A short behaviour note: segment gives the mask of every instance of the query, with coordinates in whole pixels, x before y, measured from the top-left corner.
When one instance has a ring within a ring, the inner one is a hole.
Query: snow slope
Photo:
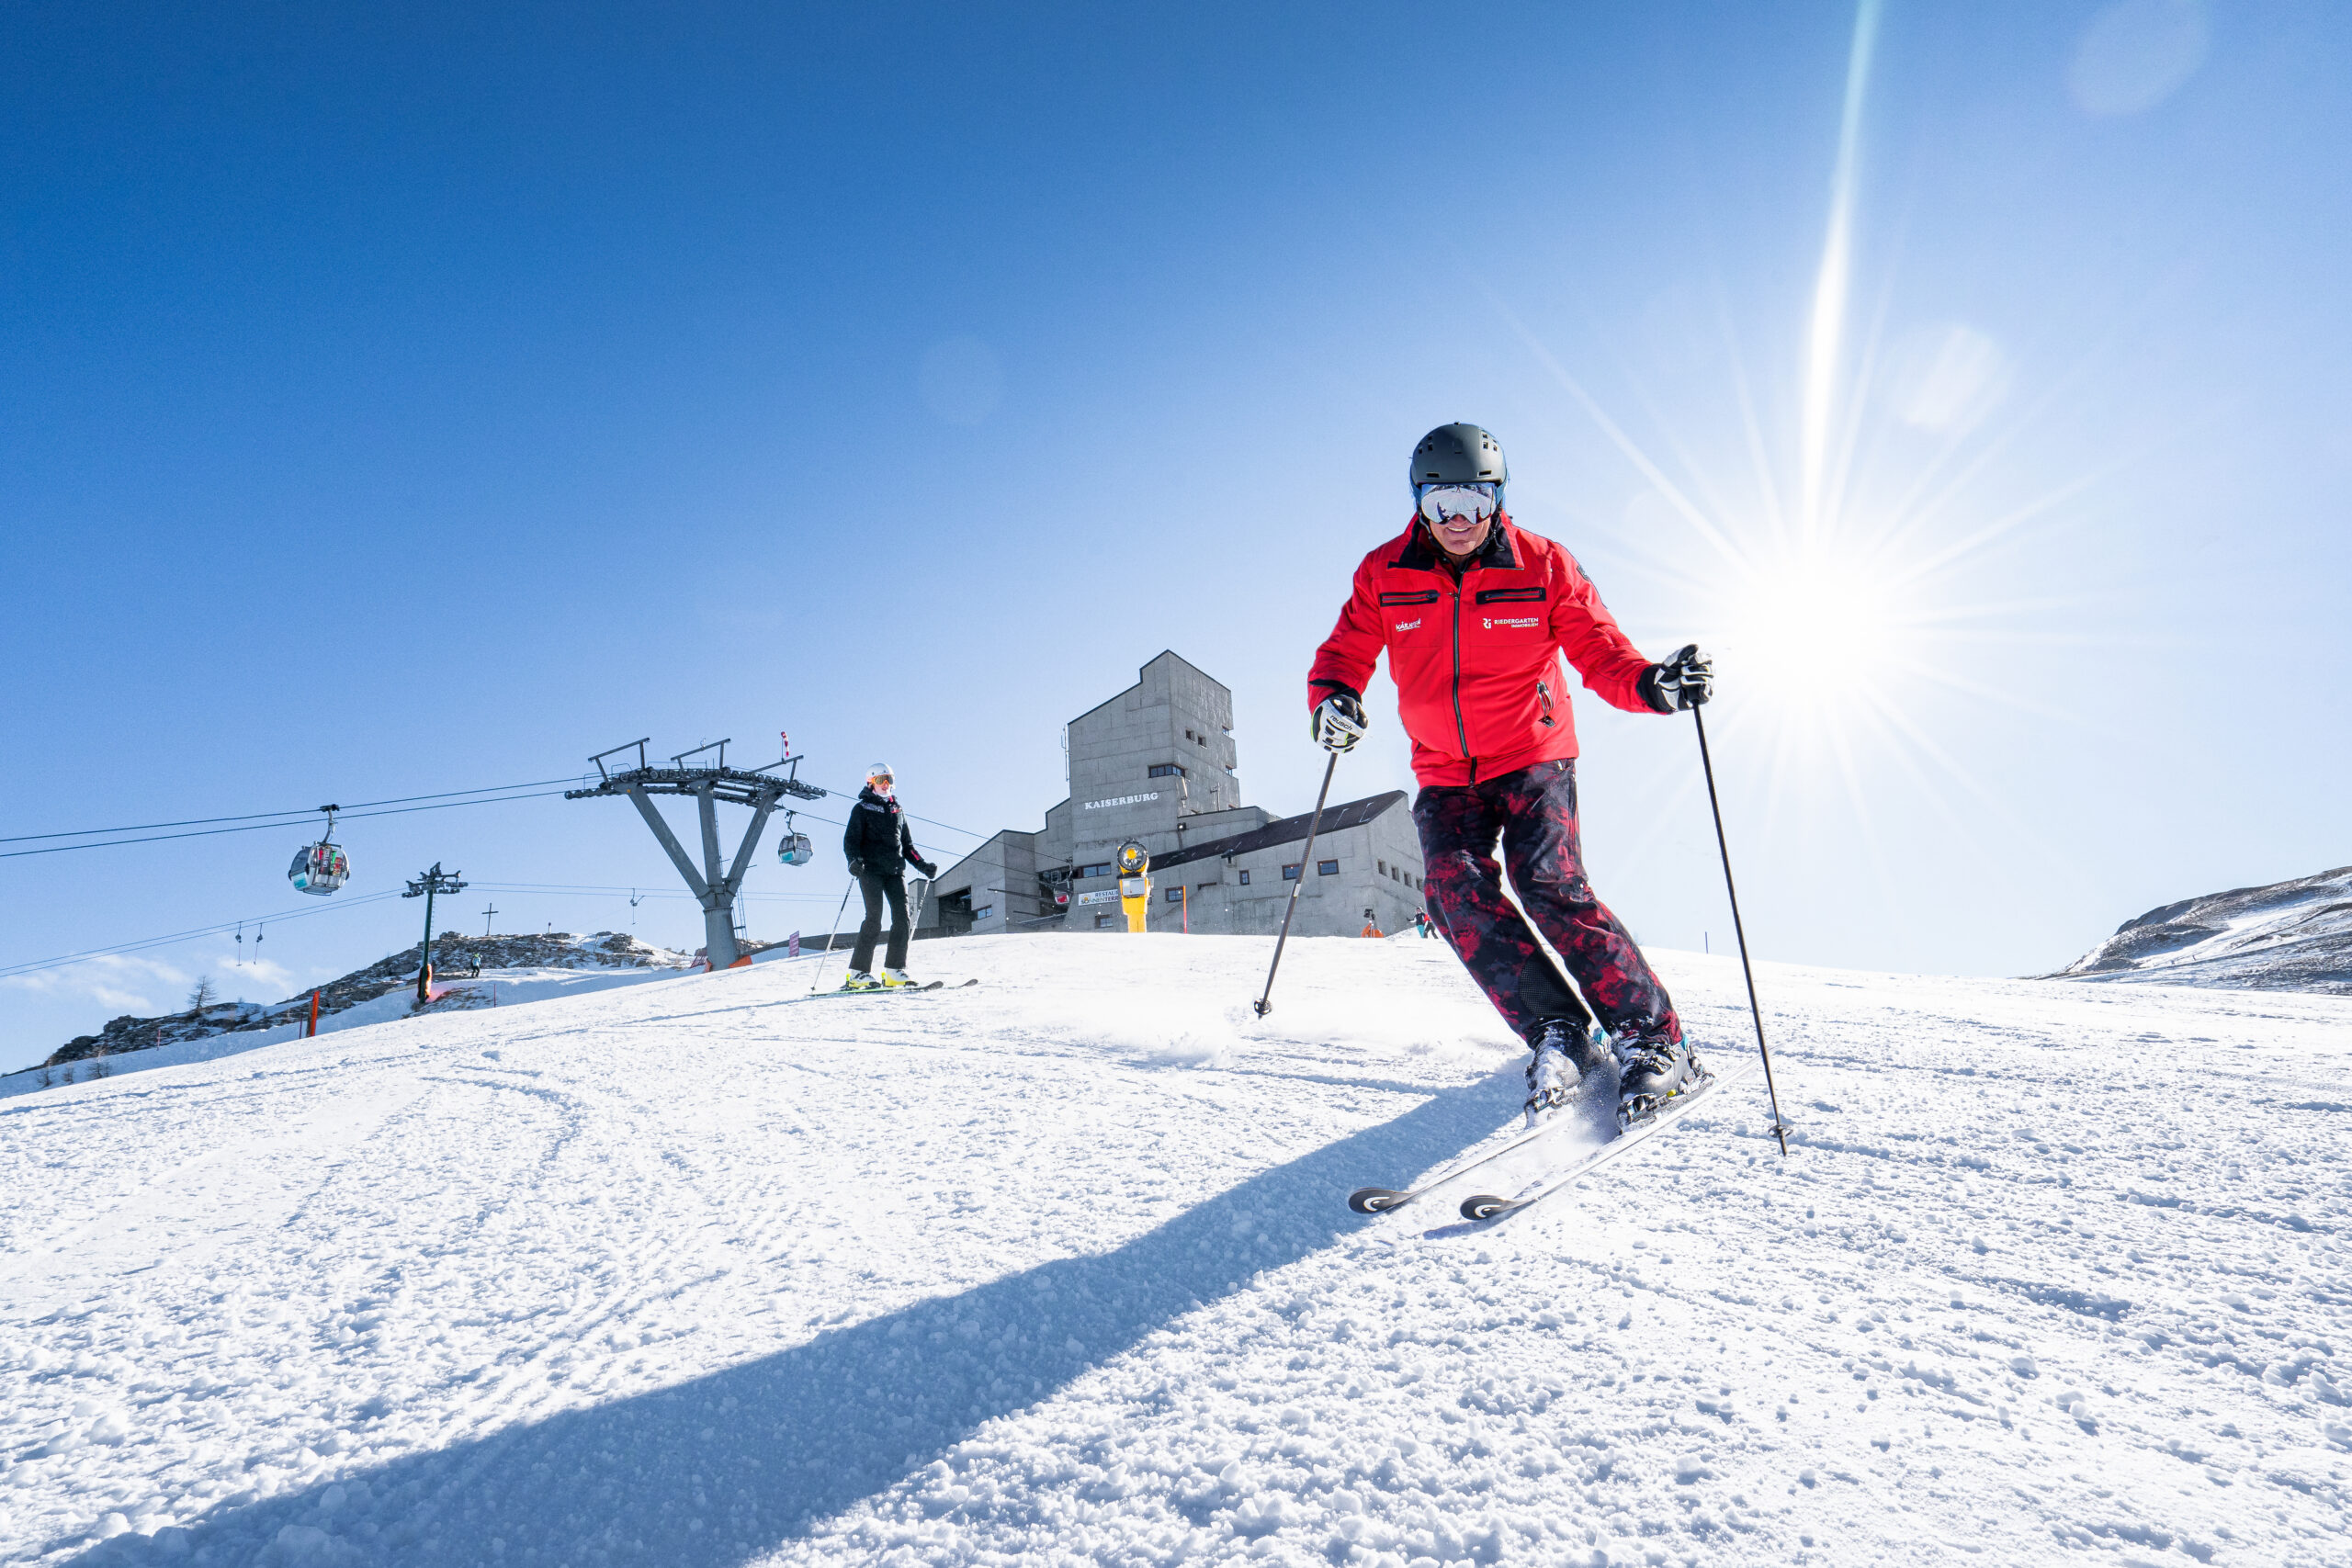
[[[1249,1014],[1270,944],[1257,938],[975,938],[921,955],[972,990],[798,1003],[810,960],[401,1023],[43,1093],[0,1109],[0,1561],[52,1563],[1383,1562],[2344,1564],[2352,1431],[2346,1126],[2352,998],[1764,969],[1761,976],[1795,1151],[1773,1150],[1756,1074],[1582,1191],[1480,1231],[1438,1202],[1365,1221],[1342,1206],[1354,1185],[1407,1183],[1514,1121],[1521,1056],[1438,942],[1293,942],[1269,1020]],[[1657,953],[1695,1034],[1728,1060],[1749,1046],[1736,964]]]
[[[610,988],[680,978],[684,971],[655,966],[485,968],[473,977],[435,982],[434,1000],[424,1013],[525,1005]],[[107,1056],[103,1063],[109,1077],[222,1058],[307,1038],[308,1019],[298,1012],[291,1021],[256,1029],[225,1030]],[[320,1017],[315,1030],[319,1036],[419,1017],[412,987],[388,991]],[[40,1066],[0,1076],[0,1100],[17,1095],[57,1092],[70,1068],[76,1082],[90,1076],[92,1064],[85,1060],[51,1069],[46,1086]],[[283,1012],[297,1006],[290,1001],[270,1010]]]
[[[2273,885],[2231,890],[2160,907],[2127,922],[2110,938],[2070,965],[2057,978],[2302,990],[2352,997],[2352,865]]]

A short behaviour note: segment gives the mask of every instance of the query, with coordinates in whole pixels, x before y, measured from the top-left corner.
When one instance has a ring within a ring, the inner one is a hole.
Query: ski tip
[[[1494,1218],[1514,1206],[1510,1199],[1493,1195],[1475,1195],[1464,1200],[1458,1210],[1464,1219],[1482,1222]]]
[[[962,985],[962,987],[957,988],[966,988],[978,986],[980,983],[977,977],[966,980]]]
[[[1409,1197],[1408,1193],[1393,1190],[1370,1187],[1358,1190],[1350,1195],[1348,1201],[1349,1207],[1356,1213],[1366,1214],[1378,1214],[1397,1207]]]

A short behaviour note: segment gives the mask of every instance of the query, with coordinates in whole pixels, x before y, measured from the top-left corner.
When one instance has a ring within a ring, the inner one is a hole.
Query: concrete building
[[[1154,887],[1148,930],[1211,933],[1272,933],[1295,883],[1300,884],[1295,935],[1359,935],[1368,918],[1385,931],[1397,931],[1421,908],[1422,862],[1403,791],[1327,806],[1311,867],[1300,860],[1309,816],[1281,817],[1242,802],[1229,689],[1170,650],[1141,667],[1136,685],[1071,720],[1063,730],[1069,795],[1046,812],[1041,830],[1003,830],[942,873],[931,897],[937,922],[952,934],[1050,930],[1125,931],[1113,864],[1119,845],[1132,838],[1150,851]]]

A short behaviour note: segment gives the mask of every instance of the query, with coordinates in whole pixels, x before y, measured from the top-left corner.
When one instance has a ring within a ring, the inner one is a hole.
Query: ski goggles
[[[1419,513],[1433,525],[1457,520],[1482,522],[1493,516],[1498,508],[1498,486],[1490,481],[1466,484],[1418,486]]]

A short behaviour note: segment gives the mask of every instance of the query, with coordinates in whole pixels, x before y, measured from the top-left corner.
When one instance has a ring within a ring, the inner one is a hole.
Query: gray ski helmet
[[[1508,479],[1507,464],[1500,446],[1488,432],[1474,424],[1457,423],[1438,427],[1424,436],[1413,452],[1408,477],[1417,495],[1421,485],[1433,484],[1506,483]]]

